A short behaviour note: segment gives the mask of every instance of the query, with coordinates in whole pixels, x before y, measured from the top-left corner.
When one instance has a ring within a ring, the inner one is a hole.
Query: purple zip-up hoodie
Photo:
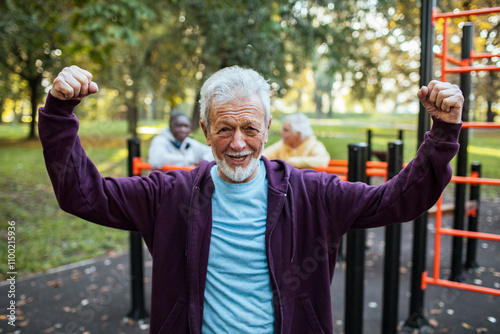
[[[415,159],[397,176],[378,187],[342,181],[335,175],[308,170],[299,170],[280,160],[270,161],[263,157],[268,179],[268,206],[265,245],[272,289],[275,320],[275,333],[333,333],[333,325],[330,289],[341,237],[351,228],[371,228],[413,220],[434,204],[450,180],[452,173],[449,163],[458,150],[457,140],[461,125],[434,120],[432,130],[427,133]],[[204,162],[192,171],[153,172],[147,177],[103,178],[83,150],[78,135],[78,121],[73,111],[79,101],[60,101],[49,94],[45,106],[40,108],[39,129],[47,168],[60,208],[89,221],[111,227],[140,232],[153,258],[150,333],[201,333],[204,295],[212,222],[211,201],[214,185],[209,172],[213,163]]]

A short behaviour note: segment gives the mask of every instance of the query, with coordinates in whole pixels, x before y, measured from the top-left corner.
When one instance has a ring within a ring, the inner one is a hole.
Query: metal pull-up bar
[[[474,15],[484,15],[496,13],[500,13],[500,7],[495,7],[493,8],[481,9],[438,14],[436,8],[433,9],[432,14],[432,24],[435,25],[438,19],[443,19],[443,38],[442,53],[435,53],[436,56],[442,59],[441,68],[441,80],[446,82],[446,73],[469,73],[475,71],[500,71],[500,66],[493,65],[485,66],[472,66],[470,62],[474,59],[478,59],[499,57],[500,55],[494,55],[490,53],[475,53],[471,50],[470,55],[467,59],[457,60],[448,56],[448,18],[467,17]],[[448,62],[456,65],[459,67],[447,67]]]

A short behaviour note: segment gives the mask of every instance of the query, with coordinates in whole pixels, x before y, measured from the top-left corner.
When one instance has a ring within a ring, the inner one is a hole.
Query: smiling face
[[[212,147],[213,154],[219,168],[218,172],[222,179],[230,183],[237,183],[248,182],[256,176],[258,172],[259,160],[264,146],[267,141],[271,119],[266,125],[264,108],[260,99],[256,94],[249,97],[211,108],[208,119],[209,123],[209,127],[201,121],[201,125],[207,139],[207,144]]]
[[[183,115],[180,115],[173,119],[170,125],[170,130],[175,139],[180,142],[183,142],[184,140],[189,134],[191,130],[190,126],[190,121],[188,117]]]

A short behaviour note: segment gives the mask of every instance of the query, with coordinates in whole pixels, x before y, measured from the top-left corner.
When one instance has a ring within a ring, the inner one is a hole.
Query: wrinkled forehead
[[[227,118],[227,117],[247,120],[253,119],[255,121],[267,122],[267,117],[261,98],[257,93],[246,97],[236,97],[230,101],[213,99],[209,113],[209,123],[210,123],[222,117]]]

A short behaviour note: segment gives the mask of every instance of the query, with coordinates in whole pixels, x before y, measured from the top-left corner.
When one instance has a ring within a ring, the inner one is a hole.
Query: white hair
[[[216,104],[220,105],[235,101],[244,99],[257,94],[261,99],[265,112],[265,124],[268,124],[270,117],[270,85],[261,75],[254,70],[250,69],[245,69],[238,66],[231,66],[218,71],[208,78],[201,88],[200,97],[200,118],[209,128],[209,113],[212,106]]]
[[[297,132],[301,134],[301,139],[304,140],[314,135],[314,133],[307,116],[301,113],[295,113],[297,114],[292,114],[286,117],[284,121],[289,121],[290,125],[291,128],[293,132]]]

